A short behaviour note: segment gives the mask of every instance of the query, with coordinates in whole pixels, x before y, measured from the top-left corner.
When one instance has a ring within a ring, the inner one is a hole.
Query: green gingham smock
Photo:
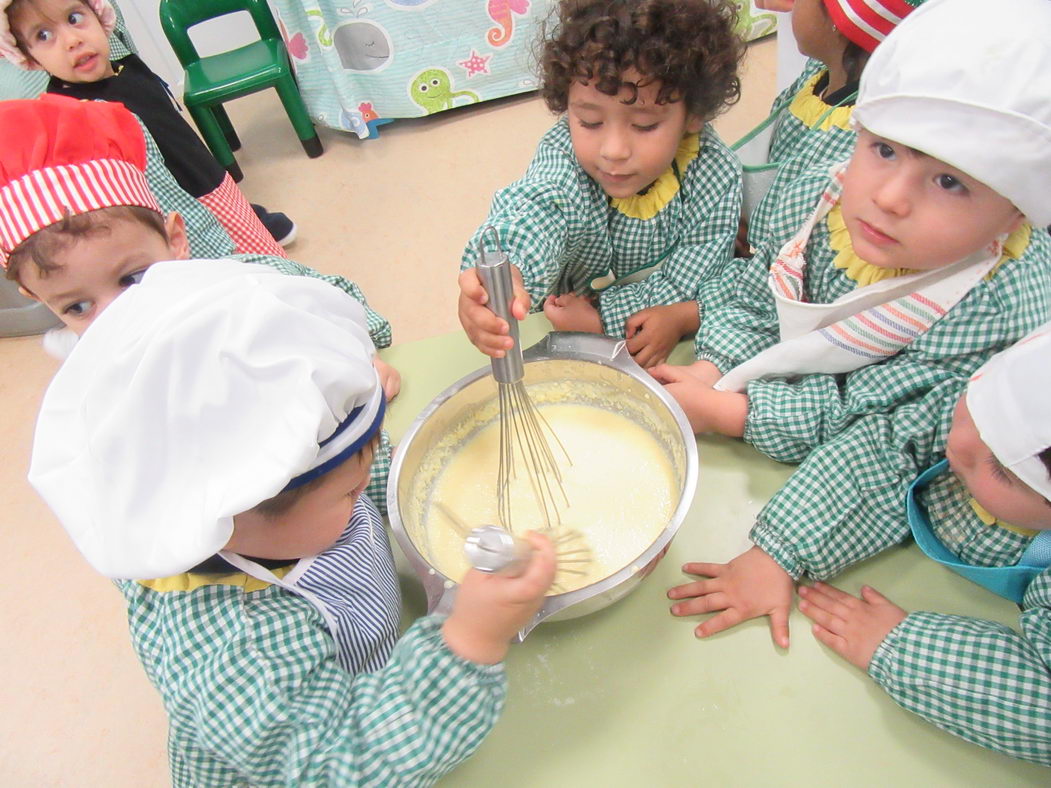
[[[809,170],[833,164],[851,157],[857,135],[849,125],[850,106],[844,106],[837,111],[814,93],[815,82],[828,71],[820,61],[809,58],[801,75],[775,99],[770,114],[779,116],[769,150],[768,162],[781,162],[777,174],[766,195],[753,212],[748,229],[749,244],[758,249],[770,233],[770,224],[779,211],[785,192],[797,177]]]
[[[652,219],[631,218],[613,207],[604,191],[578,164],[571,143],[568,121],[563,117],[543,138],[524,177],[495,193],[488,218],[466,246],[460,270],[474,266],[485,229],[493,226],[510,261],[520,268],[534,311],[541,311],[546,295],[571,292],[588,293],[592,280],[610,273],[617,279],[660,262],[662,267],[639,282],[612,286],[600,292],[598,304],[605,334],[623,338],[627,317],[649,306],[703,300],[704,285],[719,277],[731,257],[741,209],[740,163],[709,125],[702,129],[698,154],[680,174],[680,190]]]
[[[169,719],[169,754],[173,784],[180,787],[337,785],[341,786],[429,786],[471,754],[496,722],[507,691],[503,665],[479,665],[457,657],[443,644],[440,616],[418,620],[397,643],[387,665],[376,672],[352,675],[339,666],[335,644],[320,614],[309,602],[275,585],[252,590],[236,585],[212,584],[185,591],[156,591],[132,580],[117,583],[126,598],[133,644],[152,683],[160,690]]]
[[[1045,232],[1034,231],[1019,258],[1006,260],[925,333],[892,357],[845,374],[811,374],[790,378],[752,380],[747,386],[748,406],[744,439],[769,456],[783,462],[800,462],[811,450],[835,438],[858,419],[887,412],[920,399],[946,381],[965,381],[988,359],[1046,321],[1051,313],[1051,241]],[[771,236],[752,260],[736,260],[721,281],[730,291],[723,297],[727,304],[706,312],[695,345],[698,358],[712,362],[724,373],[779,341],[779,327],[775,303],[767,281],[769,263],[810,214],[828,181],[826,172],[810,172],[785,192],[783,210],[772,227]],[[807,245],[806,298],[811,303],[828,303],[856,288],[857,283],[833,263],[836,252],[831,248],[827,217],[817,223]]]
[[[942,458],[954,408],[966,387],[966,379],[945,379],[923,395],[887,413],[864,416],[832,440],[811,452],[785,485],[761,511],[749,537],[796,580],[805,575],[825,581],[850,566],[911,538],[905,505],[907,489],[920,473]],[[879,646],[869,666],[869,674],[901,705],[954,734],[1009,755],[1051,765],[1051,573],[1045,572],[1032,582],[1023,601],[1022,636],[999,623],[926,612],[911,613]],[[936,479],[922,495],[935,534],[964,560],[983,565],[1007,565],[1018,561],[1030,538],[980,522],[956,478],[949,474]],[[930,571],[946,571],[932,562]]]
[[[999,623],[961,616],[924,612],[911,613],[879,644],[867,671],[901,706],[964,739],[1017,758],[1051,766],[1051,571],[1045,571],[1032,580],[1022,602],[1020,633]],[[932,528],[939,540],[962,560],[979,566],[1008,566],[1016,564],[1033,537],[983,522],[971,505],[968,491],[952,474],[944,474],[919,495],[925,500]]]

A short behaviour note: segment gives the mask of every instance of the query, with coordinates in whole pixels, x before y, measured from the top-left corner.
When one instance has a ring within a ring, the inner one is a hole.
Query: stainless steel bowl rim
[[[681,408],[659,383],[636,363],[627,350],[625,342],[601,335],[575,332],[552,332],[522,353],[526,364],[554,360],[574,360],[595,363],[622,371],[641,383],[668,408],[683,437],[686,461],[683,488],[679,502],[666,527],[643,553],[630,564],[602,580],[579,589],[547,597],[543,606],[522,636],[544,619],[592,597],[603,594],[630,579],[655,558],[671,541],[685,517],[694,497],[698,465],[697,449],[692,430]],[[395,538],[427,591],[431,611],[442,610],[451,599],[457,585],[423,558],[405,529],[398,506],[397,488],[405,453],[395,452],[387,487],[388,514]],[[442,391],[419,413],[399,443],[407,446],[436,410],[447,400],[476,381],[491,374],[491,367],[487,365],[466,375]]]

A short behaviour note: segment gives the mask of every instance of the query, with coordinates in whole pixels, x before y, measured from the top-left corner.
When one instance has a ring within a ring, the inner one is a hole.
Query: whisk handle
[[[499,317],[507,321],[514,345],[502,358],[493,358],[491,364],[494,377],[498,383],[516,383],[524,378],[524,367],[519,337],[519,326],[511,311],[511,306],[514,295],[510,261],[502,251],[487,251],[481,246],[477,264],[477,268],[480,280],[488,295],[488,307]]]
[[[522,574],[529,562],[533,549],[529,542],[515,537],[504,529],[494,525],[484,525],[471,530],[465,541],[464,550],[469,561],[473,567],[483,572],[500,574],[514,577]]]

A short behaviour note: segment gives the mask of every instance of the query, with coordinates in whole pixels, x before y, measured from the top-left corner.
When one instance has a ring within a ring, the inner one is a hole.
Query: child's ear
[[[173,255],[173,259],[188,259],[190,255],[189,243],[184,221],[181,215],[176,212],[171,212],[165,218],[165,230],[167,234],[169,247]]]
[[[704,118],[690,114],[687,117],[685,131],[690,134],[699,133],[705,124]]]
[[[18,292],[23,296],[34,301],[41,302],[41,299],[23,285],[19,283],[18,288]]]

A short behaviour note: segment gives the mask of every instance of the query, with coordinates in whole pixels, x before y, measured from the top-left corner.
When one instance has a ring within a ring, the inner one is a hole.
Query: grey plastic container
[[[41,303],[24,297],[19,293],[17,283],[0,275],[0,337],[10,337],[40,334],[62,323],[57,316]]]

